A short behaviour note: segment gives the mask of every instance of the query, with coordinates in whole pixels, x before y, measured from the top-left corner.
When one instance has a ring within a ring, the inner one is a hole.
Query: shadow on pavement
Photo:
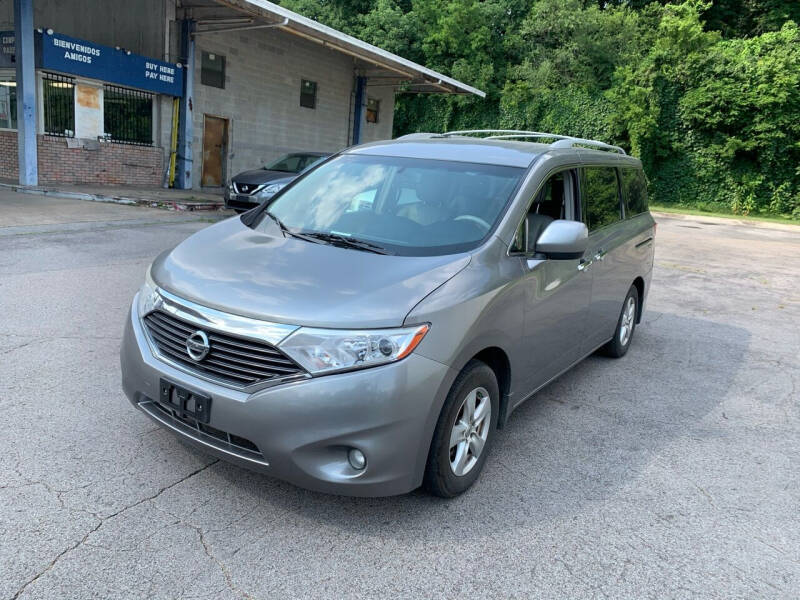
[[[639,329],[628,356],[618,361],[593,355],[544,389],[518,409],[498,437],[480,480],[464,496],[448,501],[430,497],[419,490],[405,496],[373,499],[338,497],[311,492],[223,463],[214,471],[232,487],[231,494],[244,494],[270,514],[296,514],[304,519],[359,534],[378,533],[398,539],[435,535],[445,544],[450,537],[461,539],[482,536],[482,530],[465,527],[464,518],[491,528],[513,527],[517,521],[543,521],[565,518],[592,503],[601,503],[632,483],[666,446],[686,436],[705,436],[704,418],[723,401],[743,363],[750,335],[746,330],[705,320],[650,312]]]

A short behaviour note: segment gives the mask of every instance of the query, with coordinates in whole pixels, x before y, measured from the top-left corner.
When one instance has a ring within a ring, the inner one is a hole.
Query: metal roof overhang
[[[198,29],[197,34],[265,28],[276,28],[351,56],[378,72],[365,72],[369,79],[369,87],[378,86],[402,87],[404,91],[423,93],[438,93],[471,94],[484,98],[486,94],[480,90],[312,20],[265,0],[183,0],[179,5],[191,18],[195,18],[204,29]]]

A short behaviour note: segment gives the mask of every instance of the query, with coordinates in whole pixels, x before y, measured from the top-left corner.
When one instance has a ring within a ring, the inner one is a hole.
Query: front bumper
[[[421,484],[430,443],[439,412],[456,373],[441,363],[413,354],[401,361],[383,366],[281,384],[249,393],[208,382],[162,362],[151,353],[134,303],[126,323],[121,350],[122,385],[126,395],[133,404],[189,442],[225,460],[260,471],[302,487],[328,493],[363,496],[385,496],[409,492]],[[161,378],[213,399],[209,424],[213,429],[254,442],[261,454],[247,453],[198,433],[156,407]],[[346,452],[355,446],[367,456],[367,467],[358,472],[349,465]]]
[[[230,193],[230,191],[226,189],[224,196],[224,205],[226,209],[249,210],[260,205],[263,200],[262,198],[258,198],[246,195],[241,195]]]

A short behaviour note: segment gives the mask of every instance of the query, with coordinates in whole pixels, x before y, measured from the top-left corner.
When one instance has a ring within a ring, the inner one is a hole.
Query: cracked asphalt
[[[4,421],[0,441],[0,599],[99,598],[345,598],[386,597],[465,598],[797,598],[800,587],[800,247],[800,230],[742,226],[706,218],[659,218],[655,271],[648,309],[628,355],[620,361],[591,356],[513,414],[473,490],[447,502],[417,492],[396,498],[354,499],[317,494],[231,466],[189,448],[131,407],[120,390],[118,351],[126,311],[150,259],[209,223],[207,217],[0,192],[0,409]]]

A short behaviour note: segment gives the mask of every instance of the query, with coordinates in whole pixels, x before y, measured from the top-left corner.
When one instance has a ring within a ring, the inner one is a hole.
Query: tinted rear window
[[[621,210],[616,169],[612,167],[587,167],[582,170],[584,174],[581,195],[584,219],[590,231],[610,225],[621,220]]]
[[[647,211],[648,207],[647,187],[645,175],[641,170],[633,168],[623,168],[621,171],[623,196],[626,204],[626,217],[632,217]]]

